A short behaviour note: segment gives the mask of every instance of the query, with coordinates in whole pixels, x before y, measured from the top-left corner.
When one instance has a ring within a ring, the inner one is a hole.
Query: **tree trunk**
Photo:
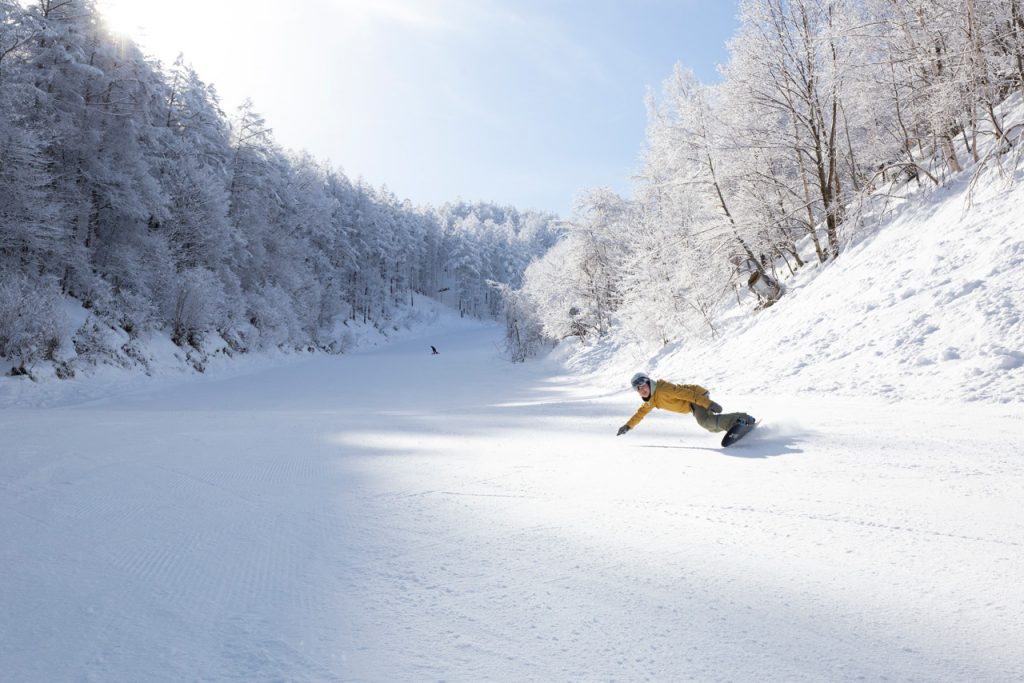
[[[1018,71],[1018,79],[1022,94],[1024,94],[1024,13],[1022,13],[1020,6],[1020,0],[1010,0],[1011,18],[1012,29],[1015,36],[1014,45],[1014,55]]]
[[[707,157],[708,166],[710,170],[712,180],[712,184],[717,195],[720,205],[732,228],[733,233],[735,237],[748,257],[749,261],[753,264],[757,271],[764,274],[763,268],[745,241],[741,238],[736,224],[728,207],[716,175],[714,163],[709,153]]]
[[[942,132],[938,137],[946,158],[947,163],[952,172],[959,173],[963,170],[961,165],[958,159],[952,139],[948,134]]]

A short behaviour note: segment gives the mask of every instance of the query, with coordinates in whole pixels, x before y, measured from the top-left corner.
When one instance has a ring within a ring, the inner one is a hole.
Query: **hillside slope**
[[[731,310],[721,328],[718,340],[669,345],[652,357],[639,348],[565,350],[575,367],[596,373],[607,383],[623,385],[633,370],[646,369],[656,375],[696,382],[740,396],[749,392],[812,393],[876,397],[887,400],[972,400],[1001,403],[1024,400],[1024,200],[1024,183],[1011,184],[991,172],[971,194],[966,177],[946,188],[903,202],[893,217],[847,248],[833,264],[805,267],[788,284],[788,294],[771,308],[750,316],[749,303]]]

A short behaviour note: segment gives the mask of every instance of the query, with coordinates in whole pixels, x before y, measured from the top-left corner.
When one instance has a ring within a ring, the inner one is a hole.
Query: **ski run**
[[[588,351],[569,341],[546,358],[514,366],[500,357],[500,329],[442,312],[395,342],[343,355],[295,355],[189,378],[165,376],[127,384],[102,375],[35,386],[26,378],[3,378],[0,532],[0,670],[8,681],[396,681],[401,680],[1024,681],[1024,482],[1020,287],[1024,246],[1015,217],[1024,189],[993,187],[966,219],[956,193],[908,210],[771,308],[710,347],[669,346],[653,358],[629,347]],[[656,377],[706,384],[726,409],[750,411],[762,424],[729,451],[687,417],[656,411],[623,438],[613,434],[638,406],[628,377],[642,367]],[[933,227],[903,270],[888,267],[884,257],[928,218]]]
[[[1022,187],[994,182],[978,191],[965,212],[964,183],[899,211],[887,226],[858,240],[832,267],[803,270],[781,302],[751,318],[738,312],[718,341],[660,349],[585,347],[568,340],[545,359],[511,365],[499,353],[501,329],[442,311],[389,344],[342,355],[268,356],[201,374],[129,378],[112,370],[63,382],[0,378],[0,678],[6,681],[634,681],[1024,681],[1024,365]],[[761,424],[728,451],[687,416],[656,411],[621,439],[614,433],[639,404],[627,381],[637,369],[674,381],[702,383],[727,410],[748,410]]]

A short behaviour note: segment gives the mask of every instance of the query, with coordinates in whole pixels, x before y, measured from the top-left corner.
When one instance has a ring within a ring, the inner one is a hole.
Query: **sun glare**
[[[102,0],[99,4],[99,9],[103,24],[112,32],[124,37],[136,37],[150,27],[151,13],[149,9],[150,3],[145,0]]]

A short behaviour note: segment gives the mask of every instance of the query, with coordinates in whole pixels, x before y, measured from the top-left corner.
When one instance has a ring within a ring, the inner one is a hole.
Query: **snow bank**
[[[56,361],[37,364],[30,368],[32,376],[0,376],[0,408],[73,405],[112,394],[154,389],[160,386],[186,383],[204,376],[209,379],[253,373],[270,367],[288,365],[308,356],[307,352],[286,348],[271,348],[253,352],[237,353],[228,341],[216,335],[204,337],[199,348],[177,346],[165,334],[149,333],[133,337],[122,330],[97,322],[89,343],[83,344],[79,334],[77,347],[70,334],[63,340]],[[400,308],[386,326],[356,321],[340,321],[324,335],[324,346],[339,354],[381,346],[422,334],[424,329],[440,326],[446,329],[472,328],[481,324],[473,318],[461,319],[457,312],[429,298],[416,296],[412,304]],[[80,330],[91,321],[90,314],[75,301],[67,301],[62,311],[71,329]],[[59,371],[61,366],[75,370],[70,376]]]
[[[807,266],[787,283],[788,294],[772,307],[750,316],[749,305],[728,310],[718,338],[697,343],[669,345],[651,356],[647,347],[583,347],[571,342],[561,352],[572,367],[592,374],[611,384],[625,385],[631,373],[643,368],[658,376],[705,384],[717,394],[763,392],[796,393],[810,392],[900,401],[917,399],[1016,402],[1024,400],[1024,292],[1020,280],[1024,275],[1023,184],[1009,182],[992,171],[970,192],[968,172],[949,186],[903,203],[879,227],[847,248],[833,264]]]

